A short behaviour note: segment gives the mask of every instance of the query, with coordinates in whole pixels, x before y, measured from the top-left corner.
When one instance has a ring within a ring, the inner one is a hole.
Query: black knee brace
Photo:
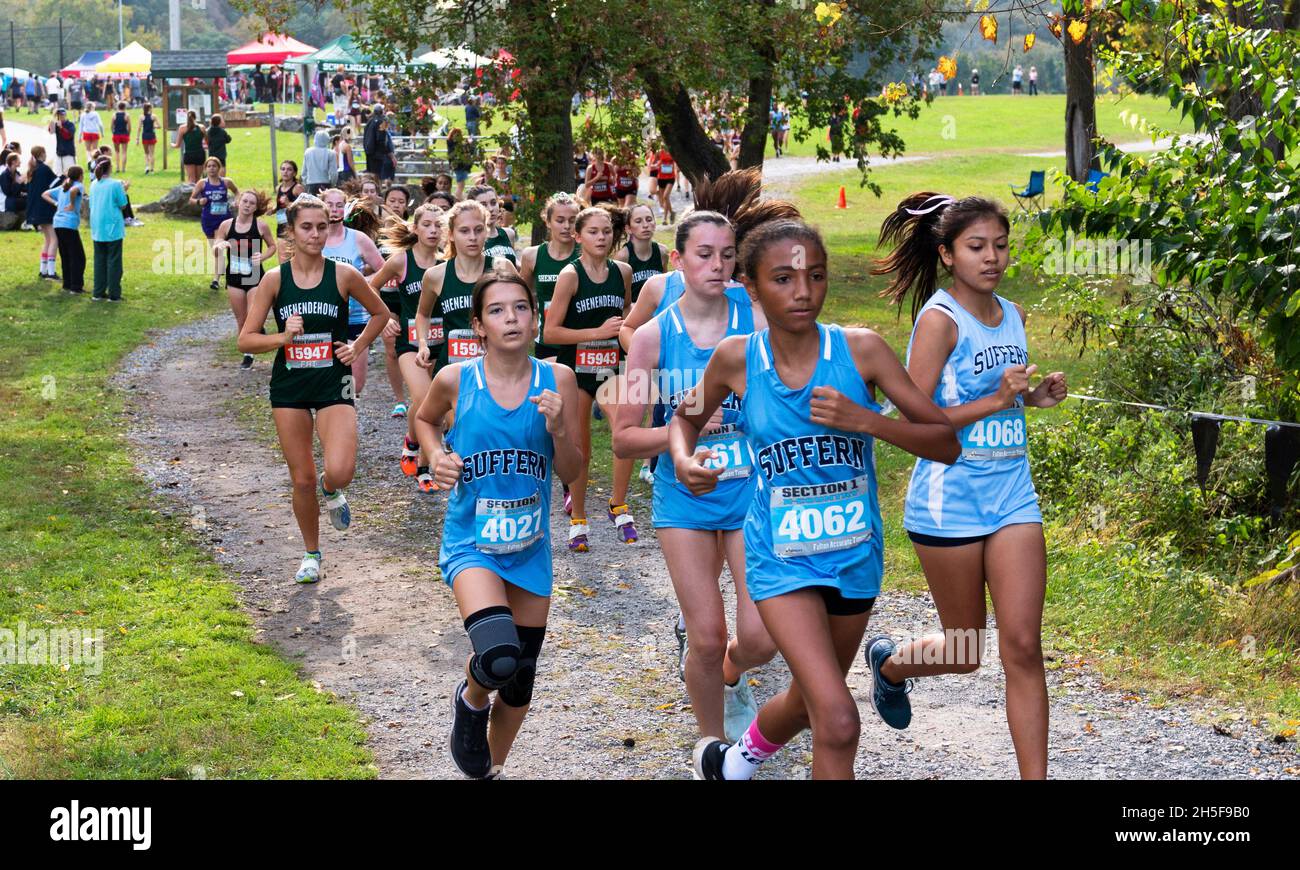
[[[518,669],[520,656],[520,643],[510,608],[505,606],[493,606],[477,611],[464,620],[464,624],[475,653],[469,667],[472,677],[485,689],[499,689],[513,677]]]
[[[546,631],[546,627],[518,626],[517,630],[521,645],[518,667],[515,673],[506,684],[501,687],[498,697],[504,703],[513,707],[525,707],[531,702],[536,666]]]

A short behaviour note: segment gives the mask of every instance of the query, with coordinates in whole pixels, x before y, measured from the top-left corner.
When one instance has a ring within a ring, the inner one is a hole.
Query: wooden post
[[[277,144],[276,140],[275,107],[275,102],[272,100],[269,104],[270,108],[269,117],[270,125],[271,147],[272,178],[274,183],[278,184],[278,165],[276,149]]]

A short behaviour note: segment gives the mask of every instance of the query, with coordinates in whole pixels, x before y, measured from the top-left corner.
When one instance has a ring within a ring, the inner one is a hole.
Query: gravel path
[[[300,664],[306,675],[357,708],[365,718],[382,776],[394,778],[457,776],[445,753],[450,698],[469,648],[450,592],[434,572],[442,509],[440,498],[420,495],[396,467],[396,450],[404,425],[389,418],[381,356],[372,357],[371,380],[359,410],[360,447],[357,479],[349,490],[354,526],[343,535],[322,524],[328,580],[314,587],[295,586],[291,578],[302,549],[291,513],[287,472],[277,450],[240,420],[239,405],[253,398],[262,414],[269,368],[265,360],[243,373],[227,343],[233,324],[227,314],[169,331],[144,344],[128,357],[114,387],[130,393],[130,434],[139,466],[173,513],[187,517],[238,585],[242,603],[255,619],[259,639]],[[607,522],[593,523],[593,552],[579,558],[555,551],[556,590],[534,706],[508,763],[507,774],[517,778],[688,778],[689,750],[697,736],[682,684],[676,674],[672,621],[677,608],[648,519],[648,498],[632,499],[644,531],[641,545],[621,547]],[[1243,716],[1230,731],[1207,724],[1225,712],[1203,702],[1152,708],[1142,698],[1105,691],[1087,667],[1049,654],[1052,707],[1051,773],[1062,778],[1286,777],[1298,773],[1294,745],[1275,745]],[[996,661],[970,676],[923,680],[912,694],[915,720],[907,732],[890,731],[868,705],[870,674],[859,660],[848,678],[862,713],[863,731],[856,772],[863,778],[1009,778],[1016,770],[1003,712],[1003,673]],[[886,591],[870,629],[907,637],[938,624],[929,597]],[[762,778],[807,777],[811,742],[806,734],[760,772]],[[779,659],[754,673],[760,702],[782,687],[787,672]]]

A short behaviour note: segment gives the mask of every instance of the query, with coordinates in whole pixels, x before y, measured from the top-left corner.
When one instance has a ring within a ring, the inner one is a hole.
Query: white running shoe
[[[313,553],[306,553],[295,576],[295,581],[302,584],[310,584],[319,582],[324,576],[321,556]]]
[[[323,482],[324,476],[323,471],[319,476],[318,484],[324,499],[325,506],[328,511],[330,523],[337,530],[342,531],[348,528],[351,520],[350,511],[344,492],[342,488],[332,494],[325,491]]]
[[[746,675],[742,673],[740,680],[735,687],[724,685],[724,731],[727,741],[734,744],[740,740],[756,717],[758,712],[757,705],[747,681]]]

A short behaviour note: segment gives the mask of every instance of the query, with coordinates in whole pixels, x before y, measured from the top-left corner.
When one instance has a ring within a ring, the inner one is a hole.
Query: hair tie
[[[907,213],[914,216],[922,216],[933,212],[949,205],[956,201],[954,197],[943,195],[935,195],[924,201],[921,209],[903,208]],[[935,203],[927,207],[923,207],[930,203]]]

